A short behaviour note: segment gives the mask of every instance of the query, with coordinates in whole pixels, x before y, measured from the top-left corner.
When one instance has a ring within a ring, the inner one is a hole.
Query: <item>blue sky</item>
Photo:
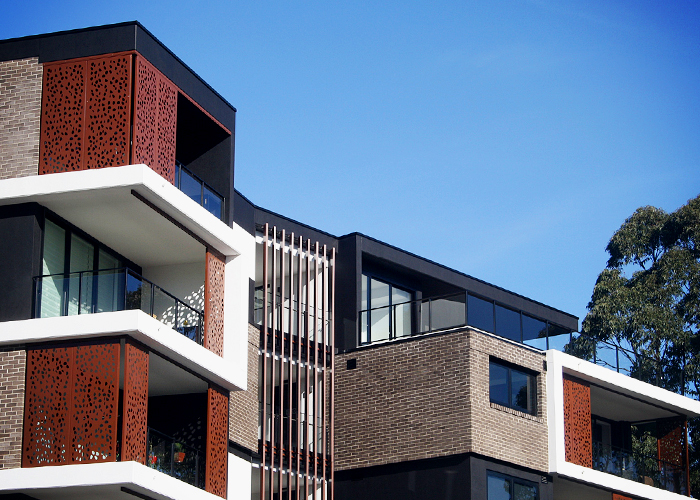
[[[133,20],[140,22],[238,109],[236,146],[236,187],[255,203],[336,235],[358,231],[583,318],[595,280],[607,260],[604,249],[611,235],[638,206],[654,205],[671,212],[700,192],[700,3],[692,1],[523,1],[281,2],[83,1],[2,1],[0,39]]]

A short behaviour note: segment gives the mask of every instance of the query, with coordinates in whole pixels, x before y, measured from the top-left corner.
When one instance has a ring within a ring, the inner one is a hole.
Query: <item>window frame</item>
[[[491,357],[489,360],[489,402],[495,404],[517,411],[534,416],[538,415],[538,406],[537,402],[538,396],[538,375],[540,374],[526,368],[509,363],[496,358]],[[512,385],[513,373],[526,376],[529,388],[528,401],[528,408],[526,409],[518,405],[512,400],[513,394],[513,389]],[[493,366],[506,370],[506,384],[507,402],[495,399],[492,395],[493,393]]]
[[[489,482],[488,480],[490,476],[508,481],[509,485],[509,494],[511,499],[515,499],[514,491],[515,484],[528,487],[534,487],[535,491],[535,496],[534,500],[539,500],[540,496],[540,489],[538,483],[517,477],[487,469],[487,499],[490,499],[488,488]]]
[[[366,301],[367,309],[360,309],[358,320],[358,345],[369,345],[373,343],[388,340],[393,340],[397,338],[410,337],[413,331],[413,305],[409,306],[410,310],[410,316],[409,334],[405,335],[397,336],[395,330],[394,306],[404,304],[412,304],[415,300],[415,291],[393,283],[372,273],[362,272],[360,290],[362,290],[363,281],[366,287],[366,295],[362,299]],[[372,325],[371,314],[372,309],[388,308],[389,312],[389,334],[387,339],[376,340],[372,340],[371,325]],[[371,290],[371,283],[373,280],[389,286],[388,297],[389,305],[371,308],[372,297]],[[408,301],[393,303],[394,288],[406,293],[410,296]],[[366,333],[367,340],[363,342],[362,338],[363,328]],[[364,313],[365,321],[361,321]]]

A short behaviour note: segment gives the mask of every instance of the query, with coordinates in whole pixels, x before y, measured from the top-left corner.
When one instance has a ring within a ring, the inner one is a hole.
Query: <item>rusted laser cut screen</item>
[[[27,351],[27,386],[25,400],[23,467],[112,461],[116,461],[117,420],[119,385],[119,361],[120,351],[118,343],[60,348],[32,349]]]
[[[211,387],[208,390],[207,431],[207,442],[206,473],[205,490],[226,499],[227,491],[228,415],[229,395]]]
[[[566,461],[586,467],[592,468],[592,430],[590,384],[571,377],[564,376],[563,380],[564,388],[564,420],[565,442],[565,453]]]
[[[132,460],[146,465],[148,388],[149,355],[146,351],[134,345],[127,341],[125,348],[125,374],[123,400],[122,438],[121,461],[127,461]]]
[[[177,119],[177,88],[161,73],[141,56],[136,55],[136,83],[134,103],[134,123],[133,162],[146,164],[174,185],[175,179],[176,131]]]
[[[41,127],[39,174],[43,174],[99,168],[130,164],[132,54],[115,54],[95,58],[76,59],[54,63],[47,63],[44,68]]]

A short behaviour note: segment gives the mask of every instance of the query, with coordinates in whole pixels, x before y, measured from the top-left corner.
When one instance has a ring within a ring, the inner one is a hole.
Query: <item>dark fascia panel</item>
[[[338,248],[338,239],[334,236],[294,220],[281,215],[253,205],[255,226],[258,227],[268,223],[270,227],[275,226],[280,230],[284,229],[287,234],[294,231],[295,237],[300,235],[313,241],[318,241],[320,245],[325,245],[329,248],[333,247]]]
[[[567,313],[475,278],[429,260],[410,253],[359,233],[354,233],[340,238],[355,238],[362,254],[387,263],[391,266],[398,266],[405,269],[409,272],[419,273],[469,291],[488,299],[494,300],[506,306],[523,311],[574,331],[578,331],[578,318]]]
[[[129,22],[4,40],[0,40],[0,61],[37,57],[41,63],[134,50],[143,56],[177,86],[233,133],[235,128],[235,108],[202,79],[190,68],[137,21]]]

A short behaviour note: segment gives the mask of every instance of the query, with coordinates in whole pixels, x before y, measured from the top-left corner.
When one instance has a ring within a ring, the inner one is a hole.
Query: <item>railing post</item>
[[[77,301],[78,313],[76,314],[80,315],[81,313],[81,309],[82,289],[82,285],[83,271],[82,271],[78,273],[79,275],[78,297]],[[70,286],[70,280],[69,282],[69,288]]]
[[[151,291],[150,294],[149,314],[152,318],[153,316],[154,305],[155,297],[155,288],[154,284],[149,282]],[[143,279],[142,277],[142,290],[143,288]]]

